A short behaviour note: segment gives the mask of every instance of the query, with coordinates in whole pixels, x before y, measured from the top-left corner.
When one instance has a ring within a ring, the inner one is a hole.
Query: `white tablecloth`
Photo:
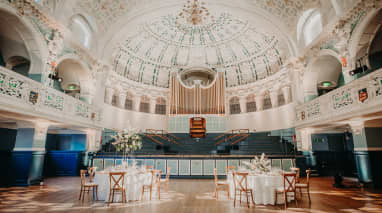
[[[279,175],[275,176],[269,175],[248,175],[247,180],[248,188],[253,190],[254,194],[254,200],[256,204],[260,204],[267,205],[269,204],[274,205],[275,203],[275,189],[279,187],[283,187],[283,176]],[[227,176],[227,180],[230,186],[230,193],[232,198],[234,198],[234,186],[232,173]],[[278,195],[277,204],[284,204],[284,198],[283,194],[279,193]],[[292,200],[288,198],[289,201]],[[239,196],[236,197],[239,199]]]
[[[125,176],[125,183],[126,197],[127,201],[131,201],[140,200],[141,196],[142,188],[143,184],[147,184],[147,185],[151,183],[151,172],[140,172],[128,170]],[[110,189],[109,172],[106,171],[96,172],[94,180],[95,183],[98,184],[98,199],[108,201],[108,198]],[[114,195],[115,201],[120,201],[121,199],[120,193]],[[122,171],[117,171],[120,172]]]

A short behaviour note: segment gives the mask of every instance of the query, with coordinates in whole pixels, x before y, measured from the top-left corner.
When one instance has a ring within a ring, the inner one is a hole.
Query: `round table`
[[[126,192],[126,197],[127,201],[131,201],[140,200],[141,196],[142,188],[143,184],[148,185],[151,183],[151,173],[146,171],[146,172],[135,170],[119,170],[111,172],[126,172],[125,176],[125,180],[124,184]],[[108,201],[109,197],[110,185],[109,175],[110,171],[101,171],[95,173],[94,183],[98,184],[98,199]],[[115,201],[117,202],[121,200],[120,194],[115,194]]]
[[[249,174],[247,177],[248,188],[253,190],[254,194],[253,193],[255,204],[269,205],[267,204],[275,205],[275,189],[279,187],[283,187],[283,176],[279,175],[269,175],[263,174],[255,175]],[[234,198],[234,188],[233,177],[231,173],[227,175],[227,180],[230,186],[230,192],[231,198]],[[284,204],[284,198],[282,193],[279,193],[277,198],[277,204]],[[292,200],[289,195],[288,197],[288,201]]]

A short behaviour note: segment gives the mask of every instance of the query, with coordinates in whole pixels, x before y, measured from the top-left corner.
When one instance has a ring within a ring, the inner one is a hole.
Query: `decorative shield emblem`
[[[368,95],[367,88],[362,88],[364,89],[360,89],[358,92],[359,100],[362,104],[363,103],[367,100],[368,100]]]

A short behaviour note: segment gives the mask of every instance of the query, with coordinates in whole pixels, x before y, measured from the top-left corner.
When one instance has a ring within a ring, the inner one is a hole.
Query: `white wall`
[[[103,110],[104,108],[103,115],[103,127],[111,129],[115,128],[120,129],[124,129],[129,127],[137,128],[142,130],[151,129],[159,129],[168,130],[168,117],[165,115],[161,115],[131,111],[123,109],[118,108],[104,103]]]
[[[247,113],[227,116],[226,127],[227,125],[227,130],[236,129],[248,129],[252,132],[255,128],[257,132],[283,129],[291,128],[294,126],[295,116],[295,112],[294,105],[292,102],[291,104],[285,105],[280,107],[258,112]]]

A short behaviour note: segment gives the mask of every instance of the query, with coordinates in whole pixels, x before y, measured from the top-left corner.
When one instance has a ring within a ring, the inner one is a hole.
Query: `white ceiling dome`
[[[225,72],[227,87],[242,85],[263,79],[279,71],[284,61],[289,55],[288,45],[259,25],[254,25],[251,21],[241,19],[227,12],[215,13],[213,21],[202,25],[187,25],[177,23],[175,12],[160,15],[144,21],[135,28],[127,26],[129,33],[125,35],[123,41],[119,41],[118,46],[113,53],[114,71],[131,80],[159,87],[168,87],[170,72],[180,68],[195,67],[208,67],[215,68],[219,71]]]

